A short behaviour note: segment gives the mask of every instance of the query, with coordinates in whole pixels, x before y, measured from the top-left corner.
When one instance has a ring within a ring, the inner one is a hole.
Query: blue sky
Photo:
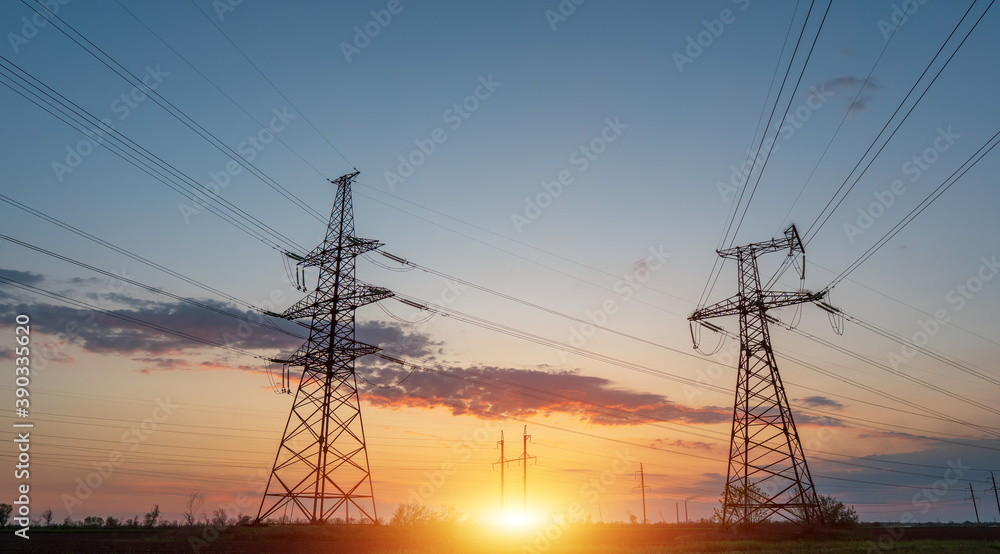
[[[354,198],[357,234],[386,242],[386,251],[443,272],[583,319],[610,300],[618,308],[605,325],[685,352],[691,347],[686,321],[710,273],[734,195],[719,186],[747,157],[777,68],[779,84],[809,6],[806,2],[611,2],[417,3],[404,0],[385,25],[388,2],[244,2],[221,14],[208,2],[161,4],[121,3],[195,66],[194,70],[115,2],[60,4],[59,15],[135,75],[158,74],[156,91],[231,148],[239,149],[278,113],[288,113],[275,140],[253,154],[253,164],[326,218],[334,195],[327,179],[360,169]],[[791,222],[807,228],[866,151],[969,5],[929,1],[903,21],[874,69],[886,41],[880,22],[895,22],[893,2],[840,1],[833,3],[797,89],[791,91],[827,4],[814,6],[775,119],[788,101],[792,118],[776,144],[733,245],[769,239]],[[299,296],[285,281],[280,254],[204,210],[192,215],[188,201],[100,146],[58,175],[84,136],[2,87],[4,195],[254,304],[278,290],[287,307]],[[991,184],[1000,162],[994,151],[832,292],[832,301],[847,311],[909,338],[938,309],[950,317],[929,346],[996,377],[998,284],[988,281],[959,307],[955,294],[996,255],[998,189]],[[906,215],[996,132],[1000,14],[991,9],[807,249],[807,288],[820,289]],[[228,158],[148,98],[128,104],[133,88],[50,25],[20,42],[28,6],[7,2],[0,13],[8,41],[2,55],[199,182],[225,169]],[[111,354],[75,342],[37,383],[39,394],[76,392],[147,402],[165,390],[195,406],[216,402],[209,386],[234,388],[229,407],[246,410],[266,401],[276,427],[289,399],[265,396],[263,375],[236,371],[155,371],[149,348]],[[488,367],[571,372],[607,379],[610,387],[659,394],[673,402],[728,409],[730,396],[711,392],[690,402],[675,384],[439,318],[405,334],[438,344],[435,361],[445,367]],[[179,295],[206,299],[206,292],[104,249],[3,203],[3,233]],[[987,426],[997,426],[997,415],[927,391],[782,330],[774,330],[775,346],[863,382]],[[222,189],[221,196],[309,250],[326,227],[244,170]],[[472,290],[462,290],[450,307],[563,342],[572,341],[575,325]],[[4,269],[41,275],[49,288],[84,299],[108,285],[83,270],[6,242],[0,248]],[[710,365],[606,333],[596,333],[585,348],[692,377]],[[832,445],[851,455],[883,455],[945,467],[949,453],[922,439],[876,436]],[[881,361],[898,346],[849,323],[843,337],[833,334],[822,311],[806,305],[798,328]],[[362,260],[358,277],[428,301],[447,296],[448,282],[420,271],[393,274]],[[997,445],[996,435],[841,401],[844,414]],[[997,398],[994,388],[920,355],[905,365],[922,378],[986,404]],[[423,417],[455,435],[445,406],[396,406],[389,402],[373,412],[401,433],[409,417]],[[628,300],[613,292],[621,276],[632,275],[652,250],[670,256]],[[871,401],[872,396],[784,362],[785,380]],[[140,311],[165,299],[132,287],[108,307]],[[818,488],[864,505],[885,494],[826,481]],[[78,470],[65,467],[41,479],[54,506]],[[890,519],[910,508],[909,491],[903,490],[865,518]],[[956,491],[927,518],[971,519]],[[551,204],[533,213],[528,207],[562,174],[567,181]],[[732,295],[736,271],[727,264],[709,301]],[[944,53],[947,57],[988,4],[978,1]],[[189,349],[181,357],[242,366],[252,362]],[[407,483],[385,483],[384,505],[403,501]],[[400,171],[400,158],[422,159],[400,183],[386,176]],[[844,225],[859,225],[860,210],[876,216],[862,233],[850,236]],[[486,504],[455,493],[451,503],[482,513]],[[282,92],[277,91],[231,46],[214,21]],[[393,321],[372,305],[358,313],[362,321]],[[657,429],[630,429],[638,441],[662,439]],[[384,307],[407,318],[413,310],[390,300]],[[872,470],[864,478],[879,482],[902,476]],[[279,440],[273,428],[260,442],[263,453]],[[187,483],[155,490],[182,498]],[[92,416],[120,417],[78,400]],[[8,305],[49,302],[14,294]],[[933,479],[909,476],[907,486],[931,486]],[[715,498],[704,497],[698,510],[707,517]],[[355,39],[367,27],[378,31],[367,43]],[[791,399],[816,396],[790,385]],[[780,258],[761,261],[768,275]],[[936,61],[918,94],[944,61]],[[717,381],[730,387],[733,369]],[[706,46],[690,49],[701,33]],[[798,286],[789,272],[782,285]],[[791,321],[792,309],[774,314]],[[851,426],[852,438],[868,432]]]

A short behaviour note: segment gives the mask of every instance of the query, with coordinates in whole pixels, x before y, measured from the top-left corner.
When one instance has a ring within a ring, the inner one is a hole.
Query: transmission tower
[[[723,509],[723,528],[751,525],[776,515],[806,525],[823,525],[817,496],[778,370],[769,335],[766,310],[822,299],[823,293],[768,291],[762,290],[756,257],[763,254],[787,250],[790,257],[804,252],[804,246],[793,224],[785,232],[783,238],[718,251],[719,257],[734,259],[738,262],[738,293],[732,297],[694,312],[688,319],[693,322],[721,316],[738,315],[740,327],[740,352],[728,467]],[[806,264],[802,261],[802,278]]]
[[[325,240],[305,257],[287,254],[298,262],[297,272],[315,266],[319,272],[316,289],[284,312],[281,317],[294,321],[310,319],[308,341],[287,360],[275,360],[284,364],[283,381],[287,389],[289,367],[303,366],[303,371],[257,517],[258,523],[277,513],[286,514],[294,520],[303,515],[310,523],[328,522],[341,511],[345,522],[349,522],[353,512],[360,519],[378,523],[355,372],[355,359],[378,351],[377,347],[355,341],[355,308],[393,296],[388,290],[363,284],[355,280],[355,257],[383,245],[377,241],[355,237],[350,187],[358,171],[329,182],[338,186]]]
[[[531,438],[527,433],[527,427],[525,424],[522,438],[523,442],[523,448],[521,456],[514,458],[505,459],[503,456],[503,436],[501,433],[501,441],[498,441],[498,445],[501,450],[501,459],[493,465],[501,465],[501,488],[503,488],[503,468],[505,464],[511,464],[515,462],[519,464],[523,464],[523,508],[526,512],[527,502],[527,464],[528,460],[535,460],[537,456],[531,455],[529,456],[527,452],[527,445]],[[501,507],[503,510],[503,491],[501,491]]]

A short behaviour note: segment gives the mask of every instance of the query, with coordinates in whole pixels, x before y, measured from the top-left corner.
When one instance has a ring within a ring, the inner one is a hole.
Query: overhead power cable
[[[266,357],[238,348],[206,339],[167,327],[146,321],[122,313],[104,309],[97,306],[15,280],[0,276],[0,281],[14,287],[67,304],[80,309],[97,312],[117,319],[165,333],[208,346],[222,349],[246,356],[267,361]]]
[[[356,167],[347,158],[332,142],[323,132],[319,130],[305,114],[302,110],[297,107],[277,86],[250,58],[231,38],[194,0],[190,1],[198,10],[240,54],[289,105],[299,113],[310,127],[336,152],[349,164],[357,171]]]
[[[142,79],[123,66],[39,0],[34,1],[45,12],[39,11],[26,0],[21,0],[22,3],[46,19],[64,35],[125,81],[142,91],[159,106],[231,160],[237,163],[264,183],[311,216],[324,223],[325,219],[303,201],[238,153],[215,135],[199,124],[182,110],[165,98],[154,89],[146,85]],[[71,30],[73,34],[66,30]]]
[[[212,199],[205,202],[206,209],[247,234],[269,246],[280,251],[284,248],[300,248],[297,244],[236,206],[175,167],[147,150],[35,78],[5,57],[0,56],[0,83],[89,138],[95,133],[103,135],[106,140],[96,141],[129,163],[185,197],[198,203],[198,193]]]
[[[807,246],[825,224],[873,163],[916,107],[921,101],[975,29],[992,6],[995,0],[990,3],[962,39],[951,54],[897,124],[893,130],[857,176],[854,181],[844,194],[840,195],[841,191],[878,141],[927,73],[938,58],[966,18],[976,2],[972,3],[921,74],[883,127],[833,196],[803,235],[803,243]],[[836,204],[827,212],[828,208],[836,201]]]

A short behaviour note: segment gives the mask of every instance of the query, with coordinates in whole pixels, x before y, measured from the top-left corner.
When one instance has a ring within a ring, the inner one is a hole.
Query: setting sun
[[[539,526],[543,522],[543,518],[539,514],[528,511],[523,511],[519,510],[505,513],[501,516],[500,521],[502,527],[516,529],[528,529]]]

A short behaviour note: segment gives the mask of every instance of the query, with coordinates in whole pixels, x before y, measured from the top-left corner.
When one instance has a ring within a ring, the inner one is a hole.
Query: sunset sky
[[[928,2],[901,19],[898,1],[807,2],[744,0],[668,2],[348,2],[236,0],[150,3],[128,0],[59,3],[58,16],[85,38],[32,22],[34,0],[0,6],[5,41],[0,82],[11,87],[22,70],[200,184],[215,183],[223,199],[283,237],[260,240],[154,178],[6,86],[1,88],[3,177],[0,234],[31,246],[0,239],[0,414],[8,424],[14,417],[14,319],[31,315],[32,510],[67,517],[141,515],[157,503],[167,519],[179,519],[192,491],[206,495],[205,511],[234,504],[255,516],[293,398],[273,393],[264,361],[93,312],[87,305],[269,358],[290,354],[303,341],[264,325],[242,334],[238,321],[204,307],[247,315],[251,306],[280,312],[303,296],[290,282],[279,250],[293,243],[302,255],[321,241],[335,193],[328,180],[359,169],[353,196],[357,236],[382,240],[385,251],[426,268],[406,271],[376,253],[358,260],[357,279],[533,337],[528,340],[417,310],[392,298],[358,310],[357,338],[427,369],[413,372],[372,356],[358,361],[365,432],[379,517],[410,499],[492,520],[499,515],[498,441],[503,430],[509,458],[520,455],[524,425],[530,435],[527,510],[541,516],[580,502],[593,520],[622,521],[642,510],[634,473],[645,468],[649,520],[669,522],[710,516],[725,483],[738,343],[702,328],[702,354],[692,349],[688,321],[712,274],[716,248],[771,239],[793,222],[807,238],[805,288],[822,290],[948,180],[996,143],[1000,12],[987,1]],[[1000,520],[988,479],[1000,469],[1000,325],[998,152],[992,150],[834,289],[828,301],[863,323],[926,344],[937,356],[907,355],[903,345],[850,320],[837,335],[826,312],[812,304],[771,313],[797,330],[771,325],[773,344],[817,491],[854,505],[864,521],[974,521],[970,482],[983,520]],[[104,52],[153,88],[173,115],[77,44]],[[226,169],[229,156],[195,131],[204,131],[257,167],[265,179]],[[712,303],[736,294],[736,265],[728,262],[704,302]],[[773,142],[743,188],[741,167],[786,107],[764,139]],[[521,507],[521,467],[507,472],[507,507]],[[4,425],[0,463],[13,468],[12,427]],[[785,256],[773,253],[759,261],[766,281]],[[797,290],[795,270],[788,270],[773,288]],[[10,496],[19,481],[4,467],[0,487]],[[739,326],[732,316],[712,321],[734,336]],[[275,322],[294,335],[306,331],[288,322]],[[91,270],[117,274],[168,295]],[[104,240],[110,249],[57,223]],[[467,377],[500,383],[482,388]]]

